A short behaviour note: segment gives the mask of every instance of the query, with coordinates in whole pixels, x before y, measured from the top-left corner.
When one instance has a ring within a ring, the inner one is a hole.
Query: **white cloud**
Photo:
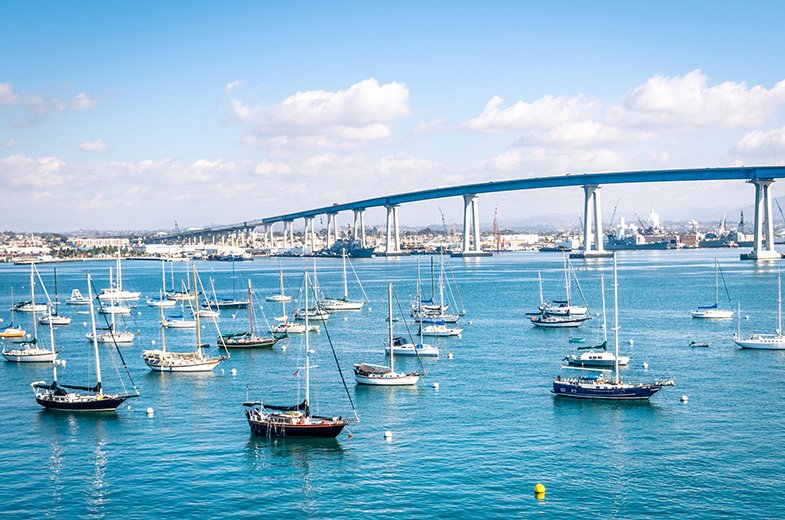
[[[486,133],[507,132],[515,132],[533,129],[550,129],[565,124],[578,122],[593,116],[597,109],[596,102],[587,99],[582,95],[571,97],[560,96],[556,97],[548,95],[529,103],[522,101],[517,102],[509,108],[501,108],[503,103],[502,98],[495,96],[488,102],[480,115],[464,123],[463,127],[469,130]]]
[[[88,97],[83,91],[77,95],[73,98],[69,104],[70,109],[75,110],[75,111],[93,108],[97,105],[97,101]]]
[[[637,87],[610,111],[610,120],[624,126],[663,127],[701,127],[705,126],[736,127],[760,125],[776,110],[785,105],[785,80],[777,83],[770,89],[760,85],[749,87],[743,82],[728,81],[715,85],[709,85],[709,77],[697,69],[685,75],[669,77],[656,75],[642,85]]]
[[[15,139],[11,138],[9,138],[4,144],[4,148],[9,149],[11,149],[15,147],[16,146],[16,142]]]
[[[66,163],[54,157],[31,158],[21,155],[12,155],[0,158],[0,178],[4,186],[22,189],[43,190],[55,188],[67,185],[73,177],[66,172]]]
[[[0,106],[16,107],[26,112],[22,119],[15,122],[15,126],[25,126],[44,119],[58,113],[69,111],[79,111],[93,108],[97,105],[96,101],[83,92],[79,93],[66,103],[55,97],[48,98],[34,93],[15,93],[13,87],[10,83],[0,83]]]
[[[0,83],[0,105],[12,105],[17,103],[18,97],[13,93],[13,89],[11,83]]]
[[[768,130],[758,130],[752,131],[744,135],[738,142],[733,149],[737,153],[748,156],[768,156],[774,154],[785,154],[785,127]]]
[[[315,90],[298,92],[273,105],[250,104],[231,97],[237,90],[237,81],[225,86],[230,98],[230,113],[232,118],[241,122],[252,124],[251,133],[243,142],[254,145],[269,144],[278,139],[278,144],[296,144],[301,137],[318,137],[323,147],[341,146],[341,142],[358,142],[383,139],[392,135],[391,123],[397,119],[409,116],[411,112],[408,105],[409,92],[405,85],[395,82],[380,84],[376,79],[368,79],[357,83],[344,90],[333,91]]]
[[[243,87],[244,86],[244,82],[240,80],[236,80],[228,83],[225,86],[225,92],[230,93]]]
[[[93,141],[86,141],[82,142],[79,146],[80,149],[87,152],[98,153],[108,151],[109,149],[108,145],[104,142],[102,138],[98,138]]]
[[[609,149],[600,149],[565,151],[549,148],[540,147],[530,150],[518,148],[509,149],[485,162],[482,166],[484,170],[501,173],[515,173],[519,176],[541,176],[562,175],[570,172],[581,173],[603,171],[615,171],[629,168],[629,162],[621,152]]]

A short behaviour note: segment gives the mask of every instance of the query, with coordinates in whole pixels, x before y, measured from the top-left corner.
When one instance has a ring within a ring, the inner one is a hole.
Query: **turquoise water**
[[[293,404],[302,397],[302,339],[289,338],[286,350],[235,351],[212,375],[156,374],[149,371],[140,357],[141,349],[159,340],[158,311],[140,302],[131,328],[142,334],[133,346],[121,347],[142,395],[114,414],[81,415],[44,411],[34,402],[31,381],[52,379],[48,365],[0,364],[0,472],[3,482],[2,514],[17,518],[27,517],[286,516],[330,518],[352,516],[455,517],[533,515],[584,517],[593,513],[614,518],[717,517],[770,518],[780,516],[785,476],[783,399],[785,352],[739,351],[731,340],[737,320],[718,322],[692,320],[689,309],[714,302],[714,255],[719,256],[732,298],[742,301],[743,331],[773,332],[776,327],[776,266],[739,262],[738,251],[727,251],[627,252],[619,253],[619,289],[622,351],[633,356],[625,378],[675,377],[677,383],[643,404],[580,402],[554,399],[548,391],[562,359],[578,345],[568,343],[569,335],[582,335],[589,343],[598,337],[597,319],[576,330],[535,330],[524,315],[538,304],[537,270],[542,271],[546,299],[563,296],[562,258],[555,254],[502,254],[489,258],[449,261],[469,314],[463,320],[463,337],[434,340],[455,357],[424,360],[429,375],[417,389],[357,388],[350,377],[354,362],[384,363],[382,344],[386,337],[386,281],[392,281],[404,305],[415,290],[416,258],[358,260],[353,263],[372,301],[362,312],[338,314],[327,324],[362,420],[334,441],[271,441],[250,436],[241,404],[246,398]],[[352,416],[324,332],[312,336],[314,406],[324,414]],[[56,330],[60,355],[68,361],[59,378],[62,383],[88,384],[89,345],[83,336],[90,318],[63,304],[61,312],[75,316],[73,325]],[[238,292],[249,275],[260,296],[277,289],[279,264],[283,266],[288,291],[297,291],[307,259],[260,259],[236,264]],[[62,300],[76,287],[86,294],[84,272],[92,272],[99,287],[107,286],[109,262],[58,264],[58,284]],[[599,274],[606,273],[609,310],[612,305],[610,260],[575,264],[593,313],[601,309]],[[159,294],[160,263],[128,261],[124,263],[125,287],[150,296]],[[11,285],[18,300],[29,291],[27,266],[0,265],[0,314],[7,322]],[[220,296],[231,295],[231,263],[199,263],[201,277],[213,276]],[[319,260],[319,282],[328,294],[342,292],[340,260]],[[193,343],[193,331],[169,331],[168,347],[188,351]],[[106,386],[120,388],[108,346],[101,353]],[[545,500],[535,500],[532,490],[538,481],[548,487]],[[221,332],[233,331],[231,313],[222,311]],[[709,350],[687,347],[691,340],[711,341]],[[281,314],[277,305],[265,303],[267,319]],[[416,359],[396,359],[403,368],[418,369]],[[42,276],[52,291],[51,266],[43,265]],[[238,331],[246,320],[245,311],[235,311]],[[214,344],[214,327],[208,323],[204,334]],[[145,408],[154,407],[155,417],[147,418]],[[18,317],[29,329],[29,316]],[[175,265],[179,279],[185,266]]]

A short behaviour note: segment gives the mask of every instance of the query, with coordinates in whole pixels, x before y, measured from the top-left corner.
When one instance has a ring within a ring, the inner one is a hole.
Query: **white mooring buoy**
[[[237,374],[237,369],[233,368],[232,370],[231,368],[231,374],[232,376],[236,376]]]
[[[680,400],[681,400],[682,403],[688,403],[688,396],[686,395],[682,395]]]
[[[439,384],[440,383],[436,382],[434,384],[433,382],[433,386],[432,384],[434,390],[438,391],[439,389]]]
[[[388,442],[392,440],[392,432],[388,430],[384,432],[384,437]]]
[[[154,414],[154,410],[152,407],[148,407],[146,410],[146,413],[148,417],[152,417]]]

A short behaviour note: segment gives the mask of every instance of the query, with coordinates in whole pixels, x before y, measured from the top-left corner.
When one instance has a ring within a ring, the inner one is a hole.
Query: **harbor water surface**
[[[417,257],[359,260],[352,263],[371,300],[361,312],[336,313],[326,324],[361,420],[333,441],[271,440],[252,436],[242,411],[246,398],[289,405],[303,400],[303,338],[293,336],[269,350],[236,351],[211,374],[153,374],[141,360],[141,349],[160,342],[158,309],[146,306],[143,298],[157,296],[161,285],[160,263],[124,261],[124,286],[144,293],[126,327],[141,334],[132,346],[120,346],[142,395],[113,413],[92,415],[46,412],[35,403],[30,382],[51,379],[51,366],[4,362],[0,367],[0,472],[3,482],[1,513],[10,517],[288,517],[499,517],[534,515],[584,517],[594,513],[613,518],[779,517],[785,491],[785,413],[783,407],[785,352],[742,351],[732,344],[738,321],[692,320],[690,309],[714,302],[714,258],[718,255],[734,306],[740,300],[743,332],[775,332],[777,313],[777,264],[740,263],[737,250],[619,252],[620,349],[633,357],[623,376],[628,379],[675,378],[676,388],[667,388],[646,403],[583,402],[554,398],[549,391],[564,357],[576,350],[569,336],[583,336],[589,344],[601,338],[600,274],[606,274],[607,305],[612,319],[612,260],[575,261],[578,277],[595,319],[574,330],[534,329],[525,314],[539,305],[537,276],[541,270],[547,300],[565,296],[561,254],[499,254],[489,258],[446,260],[468,313],[461,321],[463,337],[432,339],[441,346],[441,358],[423,360],[428,375],[417,388],[355,388],[350,369],[355,362],[385,363],[383,344],[387,336],[386,281],[391,281],[404,307],[416,290]],[[311,336],[313,405],[319,414],[353,416],[324,331]],[[58,379],[66,384],[94,384],[85,315],[63,304],[60,312],[75,317],[71,325],[55,331],[60,358],[68,360]],[[259,297],[277,290],[279,266],[284,270],[287,291],[296,295],[311,259],[265,258],[236,264],[236,291],[241,294],[249,276]],[[91,271],[99,288],[108,286],[110,261],[56,264],[61,301],[76,287],[86,294],[85,273]],[[16,301],[29,296],[29,266],[1,265],[0,270],[0,316],[8,322],[12,286]],[[201,261],[196,265],[204,281],[213,276],[219,297],[232,295],[232,264]],[[342,294],[341,259],[319,259],[318,281],[326,294]],[[104,381],[108,389],[121,390],[119,360],[108,346],[101,346]],[[173,350],[190,350],[194,344],[194,330],[169,330],[166,344]],[[243,330],[247,310],[221,311],[221,333]],[[421,257],[424,291],[430,293],[429,257]],[[53,292],[52,264],[38,266],[49,291]],[[216,355],[214,326],[207,322],[202,333]],[[280,304],[263,303],[267,320],[281,314]],[[417,359],[395,359],[403,369],[419,370]],[[545,498],[537,500],[532,491],[538,482],[547,487]],[[184,264],[175,263],[176,285],[184,278]],[[709,349],[688,347],[693,340],[711,342]],[[361,295],[350,273],[349,290],[353,298]],[[31,330],[30,316],[17,314],[17,320]],[[48,329],[39,327],[39,335],[48,346]],[[719,301],[727,303],[721,281]],[[397,322],[396,333],[404,333],[403,321]]]

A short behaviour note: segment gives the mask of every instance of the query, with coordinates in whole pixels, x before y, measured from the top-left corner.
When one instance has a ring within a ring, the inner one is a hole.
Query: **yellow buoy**
[[[544,485],[540,483],[539,483],[535,485],[534,491],[536,495],[544,495],[546,491],[546,489]],[[542,498],[540,497],[538,496],[538,498]]]

